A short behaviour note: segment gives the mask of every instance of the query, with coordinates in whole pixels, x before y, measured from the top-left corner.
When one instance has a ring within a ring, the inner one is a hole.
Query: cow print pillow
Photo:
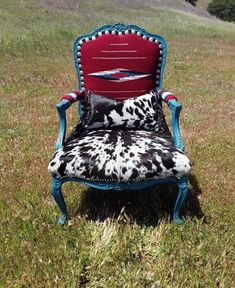
[[[87,114],[84,125],[88,130],[95,129],[135,129],[152,130],[158,131],[160,128],[160,118],[162,117],[161,106],[157,102],[157,97],[156,92],[152,91],[147,94],[140,96],[123,100],[116,100],[96,94],[89,90],[88,95],[88,103]]]

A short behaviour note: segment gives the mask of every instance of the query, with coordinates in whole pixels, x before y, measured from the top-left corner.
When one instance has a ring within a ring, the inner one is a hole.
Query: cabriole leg
[[[175,204],[173,216],[173,221],[178,224],[182,224],[184,221],[181,219],[179,211],[187,196],[188,192],[188,181],[187,177],[183,177],[178,181],[179,193]]]
[[[52,177],[51,184],[51,191],[57,204],[59,207],[62,213],[58,220],[58,224],[63,225],[64,225],[67,219],[68,219],[68,215],[66,206],[61,190],[62,182],[59,180]]]

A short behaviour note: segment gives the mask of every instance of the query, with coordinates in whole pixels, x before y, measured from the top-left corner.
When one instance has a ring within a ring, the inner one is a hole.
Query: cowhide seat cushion
[[[159,138],[155,131],[135,130],[86,130],[77,138],[70,141],[63,147],[56,151],[48,167],[50,173],[57,178],[76,178],[82,180],[88,180],[104,182],[132,182],[171,177],[172,176],[179,178],[189,173],[191,168],[189,160],[185,154],[174,146],[170,139]]]

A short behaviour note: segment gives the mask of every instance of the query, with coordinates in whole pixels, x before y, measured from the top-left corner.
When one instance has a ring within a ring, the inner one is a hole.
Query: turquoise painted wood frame
[[[173,221],[177,223],[184,223],[180,216],[180,209],[186,198],[188,191],[188,180],[186,176],[179,179],[174,177],[144,181],[133,183],[126,183],[104,182],[106,183],[91,181],[84,181],[74,178],[68,178],[58,179],[52,177],[51,186],[51,191],[57,204],[63,214],[59,217],[58,223],[63,225],[65,223],[69,216],[61,189],[64,183],[70,181],[75,181],[90,187],[103,190],[108,190],[112,189],[117,190],[138,190],[153,186],[162,183],[178,183],[179,191],[176,201],[173,213]],[[161,36],[149,33],[143,29],[135,25],[127,25],[118,23],[113,25],[105,25],[88,34],[78,37],[74,45],[74,58],[76,60],[78,42],[85,39],[90,38],[98,33],[102,33],[107,30],[110,30],[123,33],[128,30],[129,31],[135,30],[135,32],[146,37],[151,37],[158,40],[162,44],[163,50],[163,56],[159,80],[156,83],[156,91],[162,88],[162,83],[163,73],[165,65],[167,52],[167,46],[165,41]],[[175,100],[169,100],[168,105],[172,114],[172,129],[175,146],[184,151],[184,144],[181,136],[179,124],[179,118],[182,105]],[[64,145],[66,134],[66,128],[67,124],[66,117],[66,111],[71,105],[68,100],[63,100],[56,105],[59,117],[59,134],[55,146],[56,151]],[[81,91],[85,89],[84,84],[81,80],[81,73],[79,67],[79,63],[75,60],[75,66],[78,76],[78,86]],[[80,119],[82,119],[84,115],[84,108],[80,100],[78,103],[78,111]]]

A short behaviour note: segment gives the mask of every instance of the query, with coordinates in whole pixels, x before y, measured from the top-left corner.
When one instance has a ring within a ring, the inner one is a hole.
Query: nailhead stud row
[[[79,44],[77,48],[78,52],[77,53],[77,59],[80,76],[81,86],[81,90],[83,91],[85,90],[84,85],[84,80],[82,68],[81,59],[81,46],[84,42],[88,42],[92,40],[95,40],[96,38],[101,36],[105,34],[106,35],[110,34],[114,35],[118,35],[120,36],[126,34],[124,35],[131,34],[136,34],[144,39],[149,41],[151,42],[155,42],[158,46],[160,50],[159,51],[158,68],[161,68],[163,52],[163,47],[159,40],[152,37],[149,37],[143,34],[139,31],[133,29],[131,30],[126,30],[123,32],[118,32],[114,30],[106,30],[102,32],[101,31],[94,35],[90,38],[86,37],[86,38],[79,41]],[[157,69],[156,78],[156,85],[159,85],[160,83],[159,78],[160,80],[160,77],[161,69]]]

